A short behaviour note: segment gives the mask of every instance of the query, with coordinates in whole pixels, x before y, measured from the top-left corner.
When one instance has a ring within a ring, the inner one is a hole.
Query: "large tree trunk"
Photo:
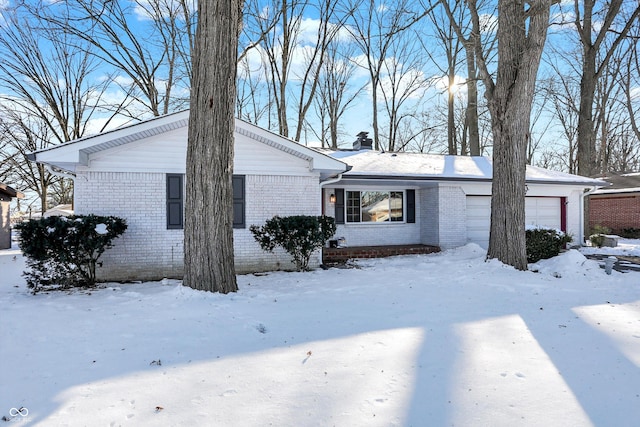
[[[596,73],[596,53],[594,49],[585,46],[583,50],[583,68],[580,86],[580,101],[577,137],[578,150],[577,152],[578,174],[585,176],[595,176],[598,172],[598,168],[596,160],[596,138],[593,117],[593,106],[597,80]]]
[[[186,182],[184,284],[196,289],[225,293],[237,291],[234,262],[233,239],[233,204],[232,181],[234,141],[234,105],[236,86],[236,64],[238,35],[242,6],[242,0],[198,1],[198,24],[193,61],[193,75],[187,156]]]
[[[537,72],[543,47],[545,43],[552,0],[498,0],[498,65],[496,83],[492,84],[487,69],[483,67],[483,77],[489,85],[487,96],[492,119],[493,140],[493,174],[490,237],[487,258],[495,258],[520,270],[527,270],[525,235],[525,191],[526,149],[530,133],[530,118]]]
[[[471,156],[480,156],[480,142],[479,131],[478,108],[477,76],[476,63],[473,47],[468,42],[464,43],[466,57],[467,73],[467,105],[465,113],[466,117],[468,132],[468,143]]]

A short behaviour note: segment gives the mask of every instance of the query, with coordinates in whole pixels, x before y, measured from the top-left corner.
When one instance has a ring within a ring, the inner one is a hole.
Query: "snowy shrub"
[[[28,271],[23,274],[29,287],[35,293],[43,289],[64,289],[75,286],[94,286],[96,282],[96,267],[103,264],[97,261],[104,251],[112,246],[112,241],[123,233],[127,227],[126,221],[120,217],[88,215],[87,216],[51,217],[24,222],[16,226],[21,236],[20,247],[27,260]]]
[[[605,236],[611,232],[611,229],[600,225],[595,225],[592,229],[589,239],[593,246],[600,248],[604,244]]]
[[[297,216],[282,217],[276,216],[266,221],[264,226],[251,225],[250,230],[263,250],[272,252],[276,246],[280,246],[291,255],[298,271],[307,271],[310,257],[313,252],[323,246],[327,240],[335,234],[336,226],[333,218],[325,216],[307,216],[301,215]]]
[[[572,236],[554,229],[534,228],[526,230],[526,246],[527,262],[533,263],[543,259],[551,258],[558,255],[565,246],[572,241]]]
[[[640,239],[640,228],[628,227],[630,228],[624,228],[618,233],[621,237],[625,238],[634,239]]]

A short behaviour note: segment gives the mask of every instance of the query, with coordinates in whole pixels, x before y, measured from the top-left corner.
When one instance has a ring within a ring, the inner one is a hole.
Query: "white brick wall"
[[[113,215],[125,218],[129,228],[101,258],[104,264],[99,270],[99,279],[112,281],[129,280],[152,280],[167,277],[181,278],[183,271],[183,230],[166,230],[166,175],[161,173],[80,172],[75,182],[75,210],[77,214]],[[276,214],[282,216],[299,214],[320,215],[320,203],[319,176],[310,174],[309,176],[272,176],[246,175],[246,203],[245,208],[247,229],[234,229],[234,244],[236,269],[239,273],[292,268],[288,254],[277,250],[275,254],[265,253],[255,241],[248,228],[252,224],[260,225]],[[319,252],[313,259],[311,265],[319,265]]]
[[[416,194],[417,204],[420,204],[420,220],[421,226],[420,230],[421,236],[421,243],[431,245],[439,246],[439,222],[440,218],[439,213],[439,192],[437,187],[421,188]]]
[[[439,204],[438,208],[439,224],[439,245],[443,250],[466,245],[466,195],[460,186],[450,185],[439,185],[438,189],[439,195]]]

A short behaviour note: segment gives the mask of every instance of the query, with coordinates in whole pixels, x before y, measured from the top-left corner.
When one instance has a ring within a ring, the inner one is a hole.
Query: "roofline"
[[[189,109],[151,118],[125,126],[78,139],[32,152],[27,155],[28,160],[61,168],[66,169],[44,160],[38,160],[38,154],[68,147],[69,150],[77,150],[79,158],[74,164],[83,164],[83,159],[87,159],[90,154],[132,142],[170,130],[188,127]],[[347,164],[341,160],[315,150],[289,138],[281,135],[234,116],[234,131],[241,134],[309,162],[312,168],[319,170],[328,170],[334,172],[338,170],[343,172],[349,169]],[[325,167],[314,165],[314,160],[318,161],[324,158]],[[87,144],[78,148],[72,147],[77,144]]]
[[[352,174],[344,174],[342,178],[343,181],[355,180],[368,180],[377,181],[381,180],[394,181],[436,181],[459,182],[483,182],[490,183],[494,180],[490,178],[458,177],[426,176],[404,175],[374,175],[370,174],[366,175]],[[581,181],[558,181],[550,180],[528,179],[524,183],[533,184],[571,185],[578,185],[591,188],[598,184]]]
[[[106,137],[115,133],[126,133],[135,127],[149,124],[161,120],[166,121],[170,121],[169,118],[182,114],[188,113],[189,110],[183,110],[166,114],[160,116],[156,116],[134,123],[88,136],[83,137],[60,144],[34,151],[28,154],[28,158],[31,162],[36,160],[36,154],[57,149],[61,147],[65,147],[88,141],[92,139],[106,139]]]
[[[6,184],[2,183],[0,183],[0,191],[5,194],[12,198],[17,198],[21,199],[24,198],[24,194],[22,192],[18,191]]]

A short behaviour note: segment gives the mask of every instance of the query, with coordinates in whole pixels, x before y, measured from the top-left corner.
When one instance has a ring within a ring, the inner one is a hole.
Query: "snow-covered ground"
[[[238,276],[240,291],[226,296],[185,289],[177,281],[131,284],[111,284],[90,292],[29,294],[20,275],[24,262],[18,250],[0,251],[0,413],[10,425],[57,426],[604,426],[639,426],[640,421],[640,272],[606,274],[596,262],[573,250],[534,266],[538,272],[519,272],[496,261],[484,262],[484,252],[475,245],[438,254],[400,257],[357,262],[359,268]],[[640,241],[624,240],[618,250],[629,256],[640,256]]]

